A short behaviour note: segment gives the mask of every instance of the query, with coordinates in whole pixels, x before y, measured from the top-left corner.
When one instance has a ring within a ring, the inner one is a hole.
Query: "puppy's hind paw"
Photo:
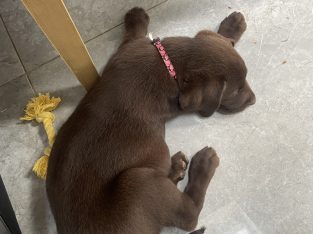
[[[245,19],[242,13],[238,12],[234,12],[231,14],[222,21],[219,28],[218,33],[226,37],[234,40],[234,42],[237,42],[240,38],[244,32],[246,30],[247,26]]]
[[[124,20],[125,22],[126,30],[130,30],[136,27],[141,27],[146,28],[149,23],[149,17],[143,8],[135,7],[130,10],[129,10],[125,16]]]

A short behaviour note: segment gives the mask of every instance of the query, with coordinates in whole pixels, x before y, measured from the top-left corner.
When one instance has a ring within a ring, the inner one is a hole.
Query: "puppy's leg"
[[[170,189],[172,190],[161,190],[165,194],[167,194],[167,197],[163,197],[161,201],[167,208],[165,217],[168,218],[167,223],[165,221],[165,225],[175,226],[188,231],[193,230],[196,226],[198,221],[198,217],[202,208],[205,197],[206,191],[210,181],[212,178],[219,163],[219,159],[215,152],[212,148],[205,147],[205,148],[199,151],[192,159],[190,164],[189,173],[189,180],[187,185],[183,193],[179,193],[178,190]]]
[[[197,153],[192,159],[189,174],[189,180],[184,192],[179,191],[173,181],[171,180],[158,170],[151,168],[136,168],[128,169],[120,175],[116,183],[117,190],[112,195],[116,202],[113,203],[117,205],[113,210],[119,211],[123,211],[123,215],[127,214],[126,207],[131,207],[129,211],[131,214],[131,223],[142,230],[138,231],[131,230],[130,233],[159,233],[161,228],[165,226],[174,226],[189,231],[193,230],[196,226],[198,221],[198,217],[202,208],[207,188],[218,164],[219,160],[214,150],[206,147]],[[134,203],[138,211],[133,212]],[[118,207],[120,202],[123,207]]]
[[[193,157],[191,161],[188,176],[189,174],[189,180],[184,192],[190,196],[193,200],[198,208],[202,209],[206,191],[209,184],[215,172],[215,171],[219,164],[219,159],[214,149],[206,147],[201,150]]]
[[[135,7],[128,11],[124,18],[125,28],[125,33],[123,43],[129,42],[129,41],[138,39],[146,36],[148,28],[149,21],[149,17],[143,8]]]
[[[129,169],[122,173],[116,182],[117,189],[112,196],[115,200],[114,204],[117,206],[113,209],[117,212],[121,211],[123,215],[130,213],[130,222],[137,230],[130,230],[130,233],[159,233],[162,227],[167,226],[174,226],[189,231],[193,230],[196,226],[198,221],[198,217],[202,208],[207,188],[218,164],[219,160],[214,150],[206,147],[197,153],[192,159],[189,174],[189,180],[184,192],[179,191],[173,181],[167,177],[157,169],[149,168],[135,168]],[[175,158],[183,157],[179,152]],[[136,208],[136,212],[134,212],[134,204]]]
[[[238,42],[240,38],[246,29],[247,26],[243,15],[239,12],[234,12],[231,14],[222,21],[218,30],[218,33],[227,38],[230,38],[233,42],[234,44]]]
[[[181,152],[179,152],[177,153],[171,157],[171,163],[172,163],[169,175],[169,178],[176,184],[180,181],[184,179],[186,170],[189,162],[186,156]]]

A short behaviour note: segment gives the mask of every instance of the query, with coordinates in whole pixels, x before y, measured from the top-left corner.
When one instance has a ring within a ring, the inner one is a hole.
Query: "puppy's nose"
[[[250,105],[254,105],[256,103],[256,99],[255,94],[251,92],[250,98],[249,98],[247,103]]]

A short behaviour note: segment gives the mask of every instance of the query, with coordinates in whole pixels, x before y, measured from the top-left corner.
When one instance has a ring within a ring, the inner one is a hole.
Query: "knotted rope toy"
[[[62,99],[52,97],[50,98],[49,94],[44,95],[39,93],[38,97],[34,97],[27,105],[25,111],[25,115],[19,119],[29,121],[35,120],[39,123],[43,123],[44,128],[47,135],[48,141],[49,146],[44,149],[44,155],[37,160],[34,165],[32,171],[39,177],[43,179],[47,178],[46,177],[48,164],[48,158],[50,154],[52,145],[53,145],[55,138],[55,130],[53,125],[55,118],[54,114],[51,112],[58,106]]]

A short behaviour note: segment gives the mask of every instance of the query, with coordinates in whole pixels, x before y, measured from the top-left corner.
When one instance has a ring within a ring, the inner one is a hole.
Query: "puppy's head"
[[[179,103],[182,110],[199,112],[202,116],[207,117],[211,116],[216,111],[226,114],[239,112],[243,110],[248,106],[254,104],[256,99],[254,94],[246,80],[247,69],[243,60],[233,47],[234,43],[230,40],[218,34],[208,31],[201,31],[196,37],[198,48],[201,44],[201,49],[190,56],[192,61],[187,64],[187,72],[184,77],[181,87],[181,91],[179,97]]]

